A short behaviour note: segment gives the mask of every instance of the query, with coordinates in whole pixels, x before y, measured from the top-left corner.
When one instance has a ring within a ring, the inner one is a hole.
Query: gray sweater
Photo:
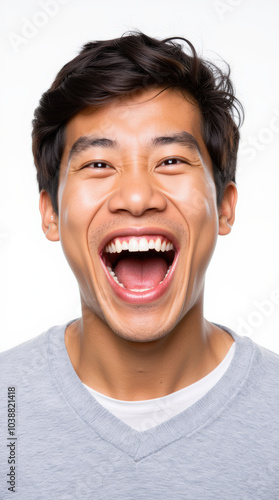
[[[168,499],[207,500],[279,500],[279,356],[253,342],[250,338],[240,336],[228,328],[218,325],[232,335],[236,343],[236,350],[230,365],[223,376],[209,392],[186,410],[153,428],[140,433],[124,423],[98,403],[85,387],[73,369],[64,342],[64,333],[67,325],[54,327],[33,339],[0,354],[0,499],[41,500],[164,500]]]

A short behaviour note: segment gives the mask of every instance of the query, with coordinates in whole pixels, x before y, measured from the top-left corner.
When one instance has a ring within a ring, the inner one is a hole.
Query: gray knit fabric
[[[232,335],[236,343],[235,355],[229,367],[221,379],[206,395],[185,411],[149,430],[138,432],[117,418],[96,401],[84,386],[72,367],[64,342],[64,333],[67,325],[54,327],[35,338],[0,354],[0,499],[35,500],[179,500],[272,500],[279,499],[279,356],[225,327],[218,325]]]

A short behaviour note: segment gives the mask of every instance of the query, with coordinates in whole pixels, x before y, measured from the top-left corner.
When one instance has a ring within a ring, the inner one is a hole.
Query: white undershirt
[[[220,364],[212,371],[207,375],[198,381],[180,390],[163,397],[154,399],[138,401],[125,401],[112,398],[98,392],[85,384],[83,384],[101,405],[121,420],[131,427],[138,431],[144,431],[157,425],[169,419],[188,408],[207,393],[221,378],[229,366],[233,357],[235,350],[235,343],[234,341],[227,354]]]

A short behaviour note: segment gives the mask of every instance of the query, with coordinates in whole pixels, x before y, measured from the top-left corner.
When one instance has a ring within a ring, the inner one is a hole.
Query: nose
[[[139,217],[149,210],[162,211],[166,209],[167,201],[164,195],[161,191],[155,179],[153,179],[151,175],[146,172],[134,172],[130,174],[123,174],[118,180],[119,185],[112,195],[109,200],[108,207],[111,212],[124,211],[130,212],[134,216]]]

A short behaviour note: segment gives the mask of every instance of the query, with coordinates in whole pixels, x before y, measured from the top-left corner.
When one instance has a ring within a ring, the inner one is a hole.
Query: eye
[[[168,166],[169,164],[170,166],[175,165],[181,163],[187,163],[186,161],[179,158],[169,158],[165,160],[159,165],[159,166],[163,165],[164,167],[164,164]]]
[[[94,161],[96,162],[91,162],[83,166],[85,167],[89,167],[98,170],[96,169],[101,169],[112,168],[107,163],[99,161]]]

